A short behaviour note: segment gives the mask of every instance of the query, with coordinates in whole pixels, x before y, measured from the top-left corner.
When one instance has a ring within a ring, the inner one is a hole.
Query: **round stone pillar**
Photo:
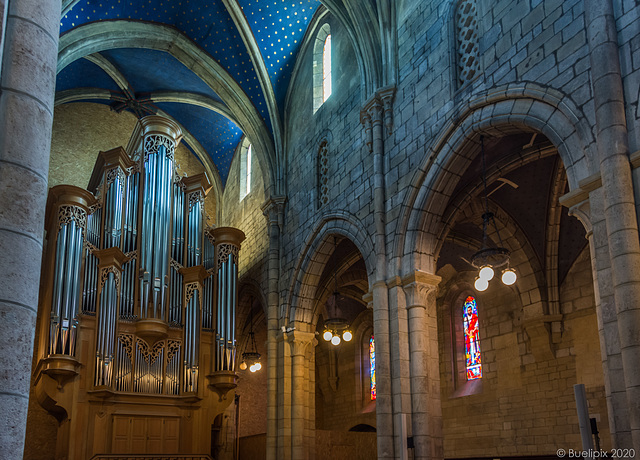
[[[4,458],[22,458],[24,444],[39,282],[51,136],[57,59],[58,37],[61,4],[59,0],[12,0],[8,7],[0,73],[0,197],[0,322],[0,405],[3,409],[0,416],[0,451]]]

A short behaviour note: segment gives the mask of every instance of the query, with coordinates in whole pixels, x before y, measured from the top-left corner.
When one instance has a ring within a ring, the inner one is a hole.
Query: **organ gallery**
[[[50,189],[46,219],[46,248],[43,265],[36,345],[35,393],[40,404],[59,421],[56,458],[91,458],[95,454],[176,453],[211,454],[211,422],[234,400],[225,396],[237,385],[235,322],[237,302],[238,257],[244,233],[231,227],[207,228],[203,202],[211,186],[205,173],[181,177],[177,172],[173,153],[182,136],[179,126],[169,120],[150,115],[139,122],[128,146],[99,153],[87,191],[75,186],[60,185]]]

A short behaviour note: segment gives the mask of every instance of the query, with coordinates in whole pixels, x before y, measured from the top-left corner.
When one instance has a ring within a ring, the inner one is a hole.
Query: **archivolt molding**
[[[585,118],[570,100],[556,91],[530,83],[525,83],[496,88],[479,95],[463,106],[453,108],[450,114],[459,113],[436,137],[411,181],[412,185],[405,196],[395,237],[394,255],[403,273],[419,269],[430,273],[434,267],[433,255],[437,244],[438,226],[459,176],[471,160],[463,155],[464,145],[481,133],[497,136],[526,131],[543,133],[556,147],[563,161],[571,189],[576,188],[580,179],[588,176],[594,165],[593,138]]]
[[[58,73],[75,60],[97,52],[119,48],[145,48],[168,52],[192,71],[214,90],[236,116],[238,125],[251,140],[255,148],[257,157],[266,176],[265,185],[266,189],[279,187],[276,178],[276,158],[274,144],[262,118],[249,98],[231,76],[215,60],[183,34],[174,28],[165,25],[117,20],[86,24],[70,31],[61,37],[59,45]]]
[[[329,235],[339,235],[348,238],[357,247],[364,259],[370,286],[374,283],[371,278],[375,265],[375,254],[371,237],[359,224],[358,220],[350,214],[343,212],[332,212],[322,216],[305,242],[301,255],[296,264],[286,296],[287,300],[283,306],[279,316],[283,318],[288,318],[290,323],[294,321],[302,321],[312,325],[315,301],[315,292],[318,287],[320,274],[330,255],[333,245]]]

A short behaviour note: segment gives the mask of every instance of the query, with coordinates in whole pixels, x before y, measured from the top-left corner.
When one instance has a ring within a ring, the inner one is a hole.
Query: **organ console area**
[[[41,285],[36,342],[35,398],[59,422],[56,458],[85,459],[140,453],[212,455],[212,423],[234,399],[227,395],[237,384],[235,323],[237,303],[238,256],[244,235],[239,229],[227,227],[207,228],[203,203],[211,185],[205,173],[183,178],[177,175],[174,154],[182,135],[178,125],[157,115],[140,119],[128,147],[99,153],[87,191],[72,185],[54,186],[49,193],[46,217],[46,242]]]

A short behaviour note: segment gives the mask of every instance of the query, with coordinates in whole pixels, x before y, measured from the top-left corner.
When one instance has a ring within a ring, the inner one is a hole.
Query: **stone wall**
[[[554,355],[545,355],[534,347],[521,320],[521,305],[516,291],[496,283],[483,293],[477,293],[459,281],[465,274],[460,274],[455,288],[463,295],[472,294],[477,298],[483,366],[483,379],[471,383],[464,378],[462,326],[457,324],[461,319],[454,311],[462,307],[456,292],[444,291],[439,299],[439,338],[445,457],[500,456],[532,454],[553,455],[559,448],[580,450],[581,446],[573,386],[581,382],[586,388],[590,416],[597,419],[602,448],[611,448],[607,413],[588,247],[576,260],[561,286],[561,306],[564,317],[561,339],[553,348]]]
[[[266,279],[265,266],[268,247],[266,220],[261,210],[261,206],[265,201],[264,179],[261,166],[254,151],[252,161],[251,183],[250,193],[240,201],[240,157],[238,148],[232,161],[228,177],[223,191],[221,226],[229,226],[238,228],[244,232],[246,237],[241,247],[239,262],[239,273],[240,287],[242,291],[242,284],[250,279],[260,283]]]
[[[302,49],[299,58],[299,65],[293,76],[286,109],[287,181],[287,200],[282,242],[282,288],[284,293],[289,286],[295,265],[305,249],[304,244],[325,215],[340,210],[360,221],[364,229],[372,225],[373,187],[371,178],[373,171],[372,159],[368,157],[363,141],[360,119],[361,100],[360,96],[360,76],[355,55],[346,31],[336,20],[329,16],[327,20],[321,20],[310,36],[314,38],[318,28],[327,22],[331,26],[333,83],[332,94],[317,111],[313,114],[313,50],[311,46]],[[317,157],[320,146],[323,140],[327,141],[328,157],[328,203],[320,207],[318,202]]]

